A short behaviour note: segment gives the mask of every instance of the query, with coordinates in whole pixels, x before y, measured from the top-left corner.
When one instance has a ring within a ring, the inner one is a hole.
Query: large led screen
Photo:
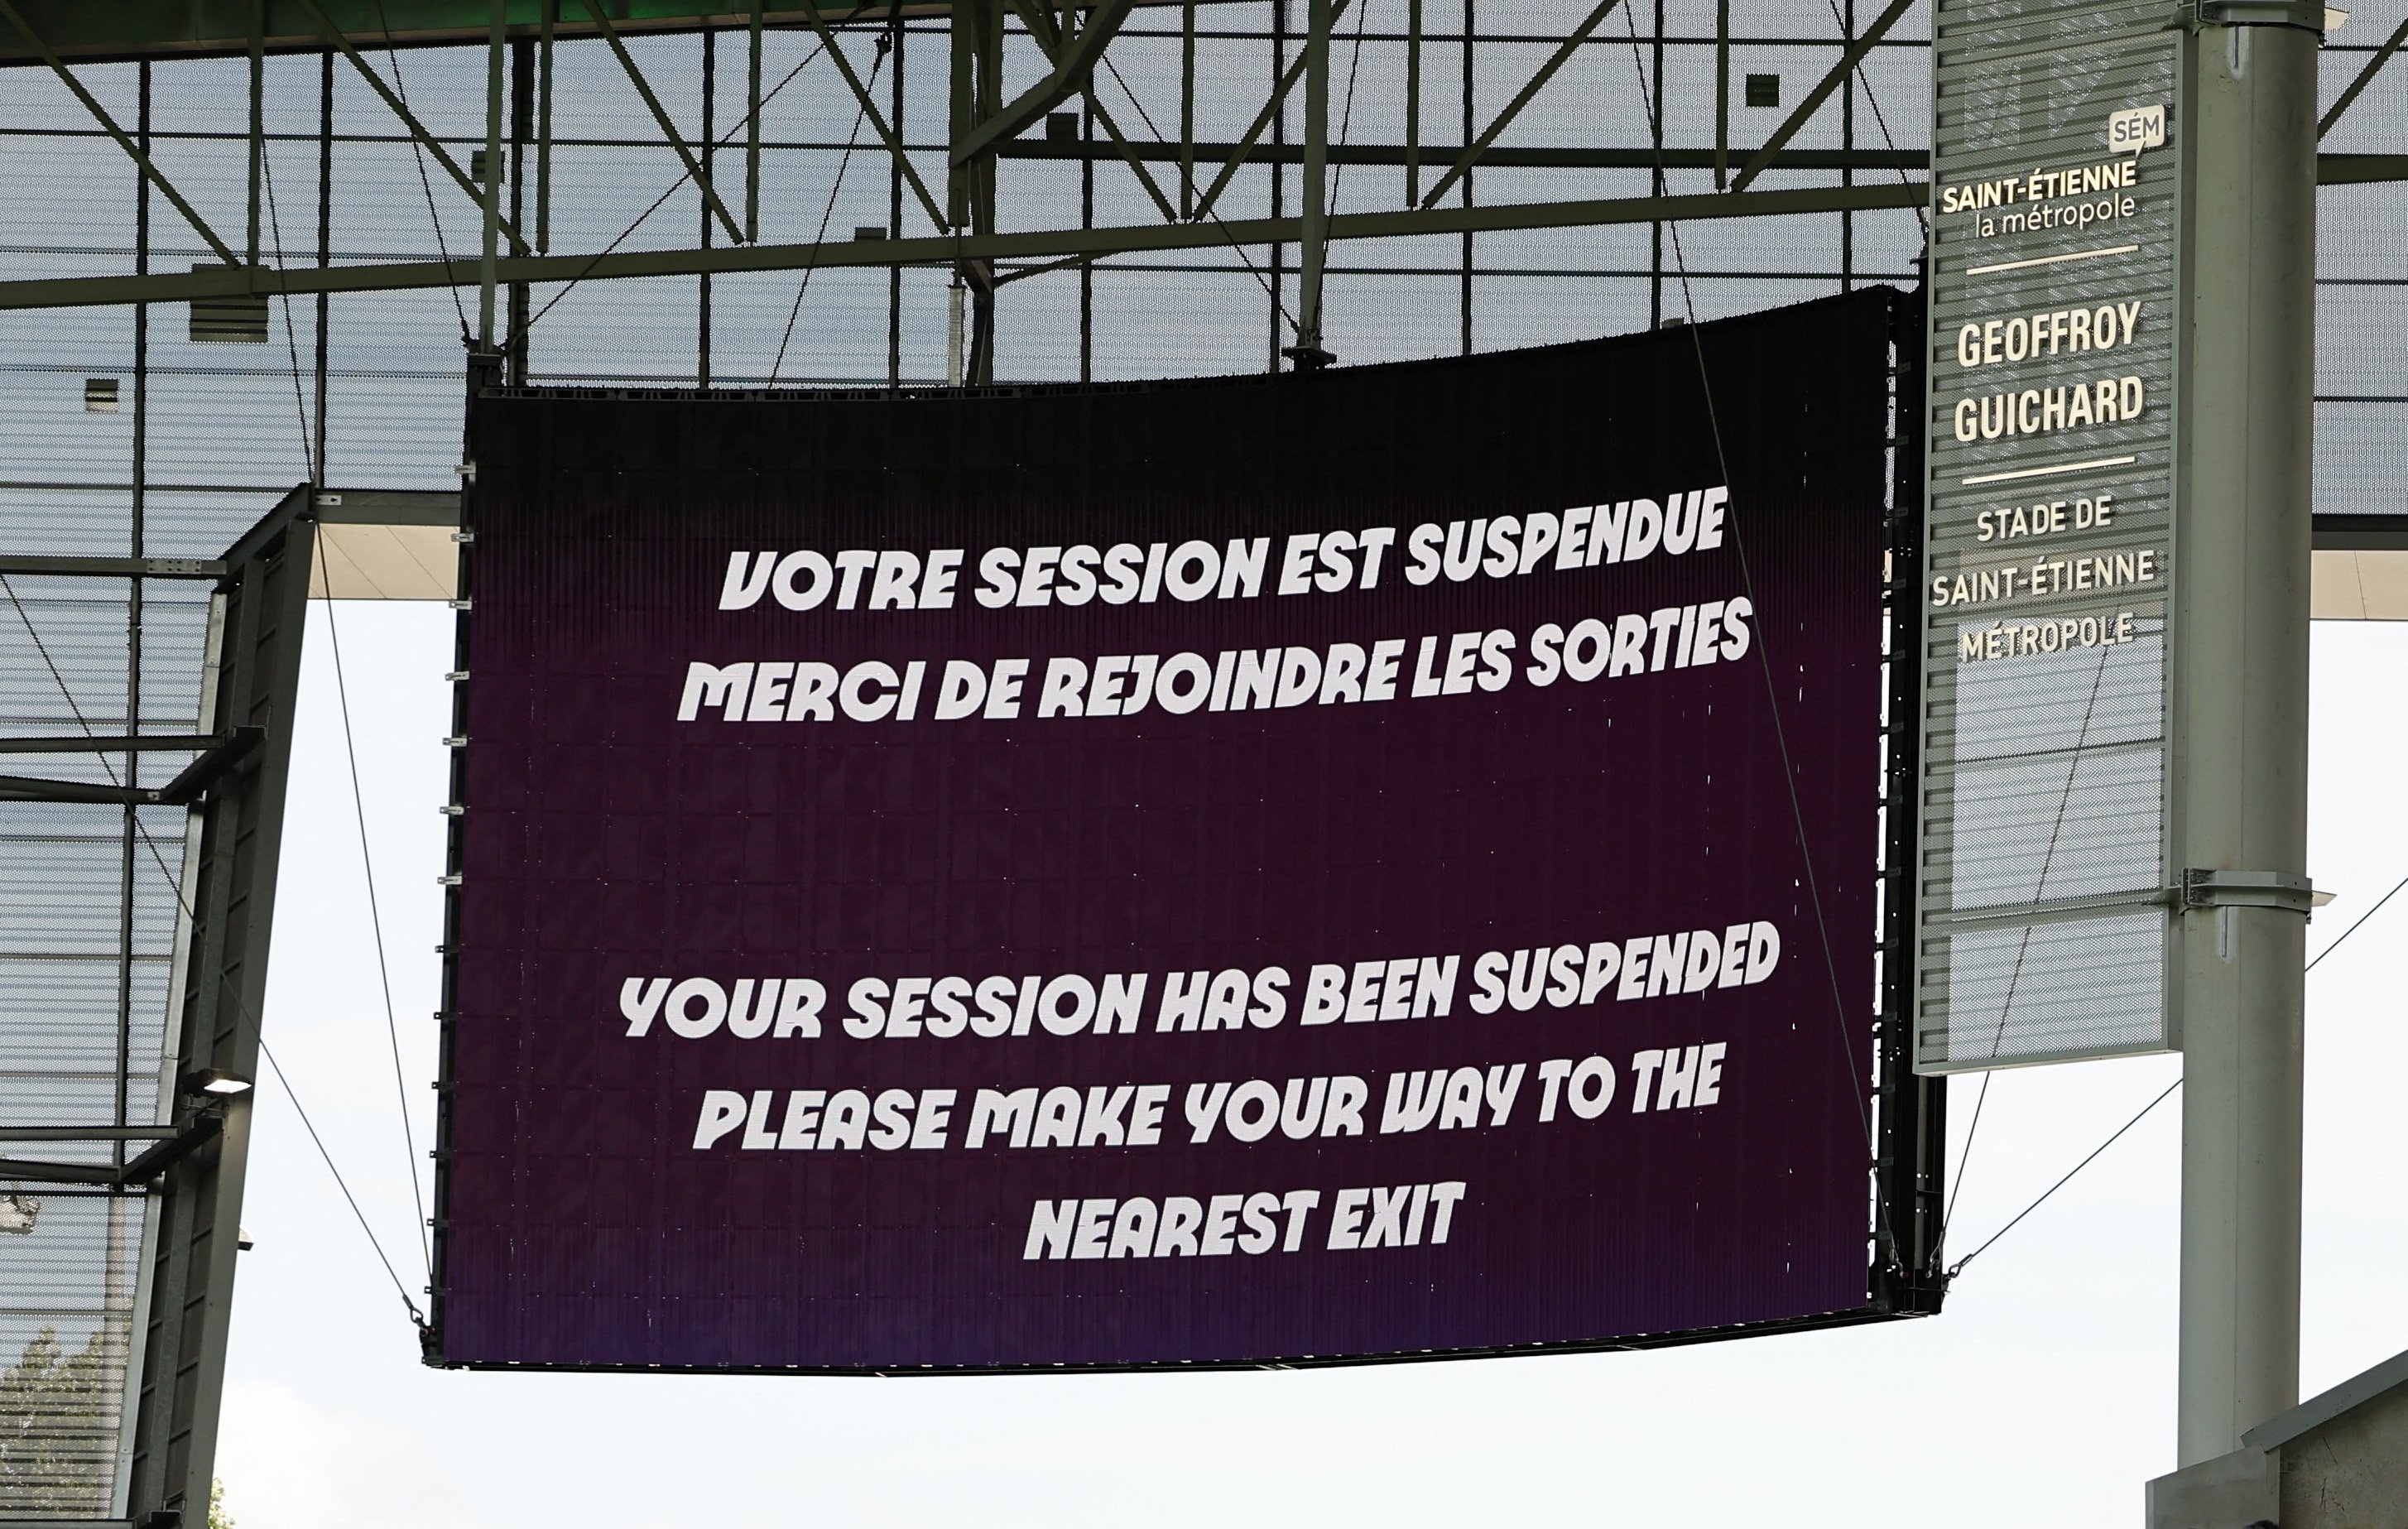
[[[474,403],[436,1359],[452,1364],[868,1370],[1277,1363],[1659,1340],[1867,1309],[1885,517],[1893,293],[1875,292],[1691,330],[1321,375],[921,395],[492,392]]]

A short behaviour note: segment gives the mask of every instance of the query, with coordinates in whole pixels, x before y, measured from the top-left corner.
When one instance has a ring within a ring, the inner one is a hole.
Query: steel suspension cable
[[[1972,1251],[1946,1269],[1945,1279],[1951,1282],[1964,1267],[2037,1209],[2182,1086],[2183,1079],[2178,1078],[2163,1091],[2086,1156],[2039,1197],[2026,1207]]]
[[[892,46],[891,38],[882,33],[877,36],[873,68],[863,89],[861,103],[845,145],[811,247],[810,259],[806,263],[767,379],[770,386],[777,382],[810,279],[818,265],[818,254],[821,248],[868,110],[869,90],[875,86]]]
[[[1766,642],[1755,644],[1765,683],[1768,706],[1790,806],[1808,894],[1832,998],[1832,1011],[1867,1144],[1869,1161],[1878,1157],[1878,1143],[1867,1092],[1870,1076],[1859,1072],[1822,899],[1820,879],[1815,870],[1793,761]],[[1727,456],[1701,338],[1689,276],[1676,221],[1668,221],[1687,328],[1698,361],[1699,382],[1720,473],[1728,481]],[[1623,7],[1623,17],[1642,101],[1652,121],[1656,107],[1629,7]],[[1731,516],[1732,540],[1746,596],[1754,603],[1756,593],[1740,516]],[[1659,184],[1665,173],[1659,145],[1656,168]]]
[[[406,1075],[399,1048],[396,1020],[364,802],[334,601],[330,593],[324,603],[362,859],[405,1147],[406,1162],[416,1209],[422,1254],[431,1281],[433,1272],[427,1217],[409,1109]]]
[[[238,989],[227,989],[236,1007],[237,1020],[247,1023],[313,1140],[405,1303],[414,1324],[424,1329],[424,1317],[397,1277],[380,1241],[366,1219],[340,1171],[303,1109],[297,1095],[266,1045],[260,1020]],[[7,576],[0,573],[0,593],[5,593],[74,718],[87,738],[97,736]],[[157,843],[136,813],[133,827],[150,855],[186,922],[196,923],[198,919],[184,893],[181,881],[169,868]],[[112,785],[121,784],[113,764],[105,753],[97,756]]]
[[[586,264],[510,336],[509,344],[514,345],[595,268],[601,261],[616,250],[692,179],[691,173],[681,170],[679,176],[606,247],[589,259]],[[770,90],[763,93],[755,107],[717,140],[718,148],[731,143],[736,134],[746,130],[759,111],[826,50],[824,45],[817,45]]]
[[[432,192],[423,146],[416,132],[408,134],[439,254],[448,275],[452,269],[441,221]],[[411,110],[383,0],[377,0],[377,13],[398,100],[405,111]],[[453,303],[461,335],[465,343],[473,335],[455,284],[445,287]],[[496,173],[499,167],[488,165],[488,176]]]

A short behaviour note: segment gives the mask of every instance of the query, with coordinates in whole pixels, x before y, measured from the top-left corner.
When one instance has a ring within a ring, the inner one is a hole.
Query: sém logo
[[[2137,154],[2143,150],[2162,146],[2166,141],[2168,108],[2163,103],[2152,106],[2124,108],[2112,113],[2107,120],[2106,143],[2112,152]]]

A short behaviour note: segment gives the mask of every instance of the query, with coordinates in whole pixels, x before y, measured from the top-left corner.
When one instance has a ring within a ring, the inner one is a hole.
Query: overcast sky
[[[423,1369],[399,1297],[272,1076],[264,1079],[244,1220],[257,1245],[241,1258],[219,1466],[240,1529],[524,1524],[566,1513],[597,1529],[727,1522],[973,1522],[990,1525],[1357,1522],[1464,1524],[1557,1513],[1590,1522],[1859,1526],[1896,1518],[1956,1526],[2135,1522],[2144,1479],[2172,1468],[2178,1094],[1964,1273],[1938,1319],[1659,1351],[1268,1373],[902,1380],[478,1374]],[[413,1294],[425,1283],[323,606],[313,607],[265,1020],[267,1040]],[[2310,977],[2303,1393],[2312,1393],[2408,1347],[2397,1271],[2408,1263],[2408,1154],[2401,1151],[2396,1081],[2408,1065],[2398,954],[2408,933],[2404,894]],[[341,636],[408,1101],[422,1166],[432,1131],[439,925],[452,617],[442,607],[343,604],[332,611]],[[2315,647],[2311,874],[2338,898],[2310,928],[2313,953],[2408,873],[2408,815],[2398,800],[2408,711],[2398,705],[2408,628],[2320,622]],[[2000,1074],[1968,1158],[1962,1147],[1977,1081],[1954,1084],[1951,1164],[1968,1164],[1952,1249],[1970,1251],[2179,1074],[2173,1057]]]

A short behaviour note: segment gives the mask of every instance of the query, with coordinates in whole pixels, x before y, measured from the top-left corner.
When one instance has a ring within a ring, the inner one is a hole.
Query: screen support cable
[[[372,933],[374,938],[405,1150],[405,1165],[417,1213],[418,1243],[430,1283],[433,1274],[426,1210],[412,1128],[378,898],[333,597],[330,593],[323,602],[353,795]],[[319,460],[312,450],[289,293],[283,299],[284,326],[306,472]],[[267,198],[270,228],[280,271],[285,263],[269,157],[264,156],[262,165]],[[317,565],[322,568],[325,543],[322,524],[312,524]]]
[[[1886,119],[1870,78],[1866,72],[1866,64],[1871,55],[1871,50],[1853,68],[1856,84],[1862,88],[1872,111],[1886,148],[1895,152],[1899,147],[1886,123]],[[1927,207],[1918,202],[1913,208],[1919,228],[1928,241],[1929,233]],[[1841,13],[1837,0],[1826,0],[1843,38],[1848,35],[1847,22]],[[1901,165],[1895,170],[1901,185],[1912,184],[1906,166]],[[1853,148],[1852,140],[1847,146]]]
[[[280,293],[284,328],[303,458],[304,476],[315,485],[319,457],[312,444],[310,421],[305,400],[295,331],[292,314],[292,295],[289,291]],[[259,157],[266,195],[270,227],[280,276],[286,270],[286,257],[281,242],[280,226],[273,183],[272,155],[264,150]]]
[[[688,173],[681,173],[659,196],[557,292],[510,336],[505,347],[520,344],[526,334],[598,265],[601,260],[612,253],[692,178]],[[762,94],[755,107],[717,140],[717,147],[726,147],[738,132],[746,132],[761,109],[825,50],[824,45],[817,45],[769,91]]]
[[[767,380],[772,387],[777,382],[811,277],[817,267],[817,260],[868,109],[869,91],[876,83],[893,44],[890,35],[878,34],[873,66],[863,91],[861,104],[847,138],[811,247],[811,259],[805,264]]]
[[[2171,1084],[2038,1197],[1970,1253],[1946,1269],[1943,1279],[1952,1283],[1961,1270],[1976,1257],[2001,1238],[2102,1154],[2181,1086],[2183,1079],[2177,1077]]]
[[[2102,648],[2071,753],[2068,756],[2066,780],[2032,889],[2032,901],[2036,906],[2042,898],[2080,767],[2081,759],[2112,650]],[[1962,1188],[1995,1070],[1986,1067],[1959,1154],[1955,1180],[1944,1203],[1934,1245],[1936,1253],[1944,1249],[1958,1196]],[[2000,1006],[2000,1015],[1994,1034],[1990,1059],[1996,1062],[2020,983],[2034,926],[2027,922],[2018,938],[2015,959]]]
[[[1759,640],[1756,645],[1764,679],[1771,722],[1781,759],[1810,903],[1830,989],[1835,1022],[1865,1137],[1869,1165],[1880,1156],[1868,1091],[1870,1076],[1860,1072],[1847,1022],[1847,1011],[1822,901],[1820,881],[1808,840],[1803,812],[1767,643]],[[1727,461],[1677,222],[1668,222],[1682,294],[1685,327],[1689,330],[1698,359],[1700,386],[1720,471],[1727,480]],[[1652,119],[1656,107],[1629,7],[1622,9],[1642,102]],[[1753,604],[1756,593],[1739,514],[1731,515],[1732,538],[1743,585]],[[1891,1248],[1898,1246],[1885,1204],[1876,1198],[1876,1208]],[[1665,176],[1658,149],[1657,177]]]
[[[1951,1283],[1966,1265],[2024,1221],[2181,1087],[2183,1079],[2177,1078],[2050,1187],[1967,1255],[1947,1267],[1945,1277]],[[2306,965],[2310,970],[2342,945],[2401,891],[2408,888],[2408,878],[2403,878],[2320,953]]]
[[[267,1048],[260,1019],[238,991],[231,993],[239,1018],[259,1038],[262,1050],[349,1203],[378,1256],[394,1284],[415,1326],[424,1331],[424,1316],[400,1281],[387,1254],[299,1101],[298,1096]],[[5,593],[77,722],[88,738],[97,735],[73,694],[8,577],[0,573],[0,593]],[[157,843],[136,815],[135,826],[187,923],[198,922],[179,878],[170,870]],[[117,773],[107,754],[96,755],[112,785],[119,783]]]
[[[2334,950],[2404,888],[2408,888],[2408,876],[2400,880],[2388,892],[2313,959],[2308,962],[2304,970],[2311,971]]]
[[[419,179],[441,260],[448,274],[452,265],[440,218],[433,196],[423,147],[414,133],[409,136]],[[411,110],[383,0],[377,0],[377,12],[398,99],[404,111]],[[456,285],[446,284],[453,304],[464,346],[469,342],[472,334]],[[497,167],[488,165],[488,174],[495,173]]]
[[[414,1325],[423,1330],[426,1327],[424,1316],[400,1279],[391,1260],[280,1065],[263,1036],[260,1052],[266,1061],[340,1191],[400,1297]]]
[[[1283,297],[1239,243],[1213,206],[1208,202],[1201,209],[1222,234],[1231,249],[1279,310],[1283,321],[1294,331],[1298,322],[1286,307]],[[1121,75],[1109,53],[1100,56],[1100,61],[1153,134],[1157,146],[1168,147],[1169,141],[1154,122],[1143,103]]]
[[[324,604],[347,757],[351,784],[371,926],[375,945],[405,1150],[405,1159],[417,1212],[422,1254],[431,1281],[433,1272],[430,1244],[426,1241],[428,1222],[409,1112],[406,1075],[401,1057],[385,942],[383,936],[361,782],[332,591]],[[322,527],[315,532],[323,547]]]

